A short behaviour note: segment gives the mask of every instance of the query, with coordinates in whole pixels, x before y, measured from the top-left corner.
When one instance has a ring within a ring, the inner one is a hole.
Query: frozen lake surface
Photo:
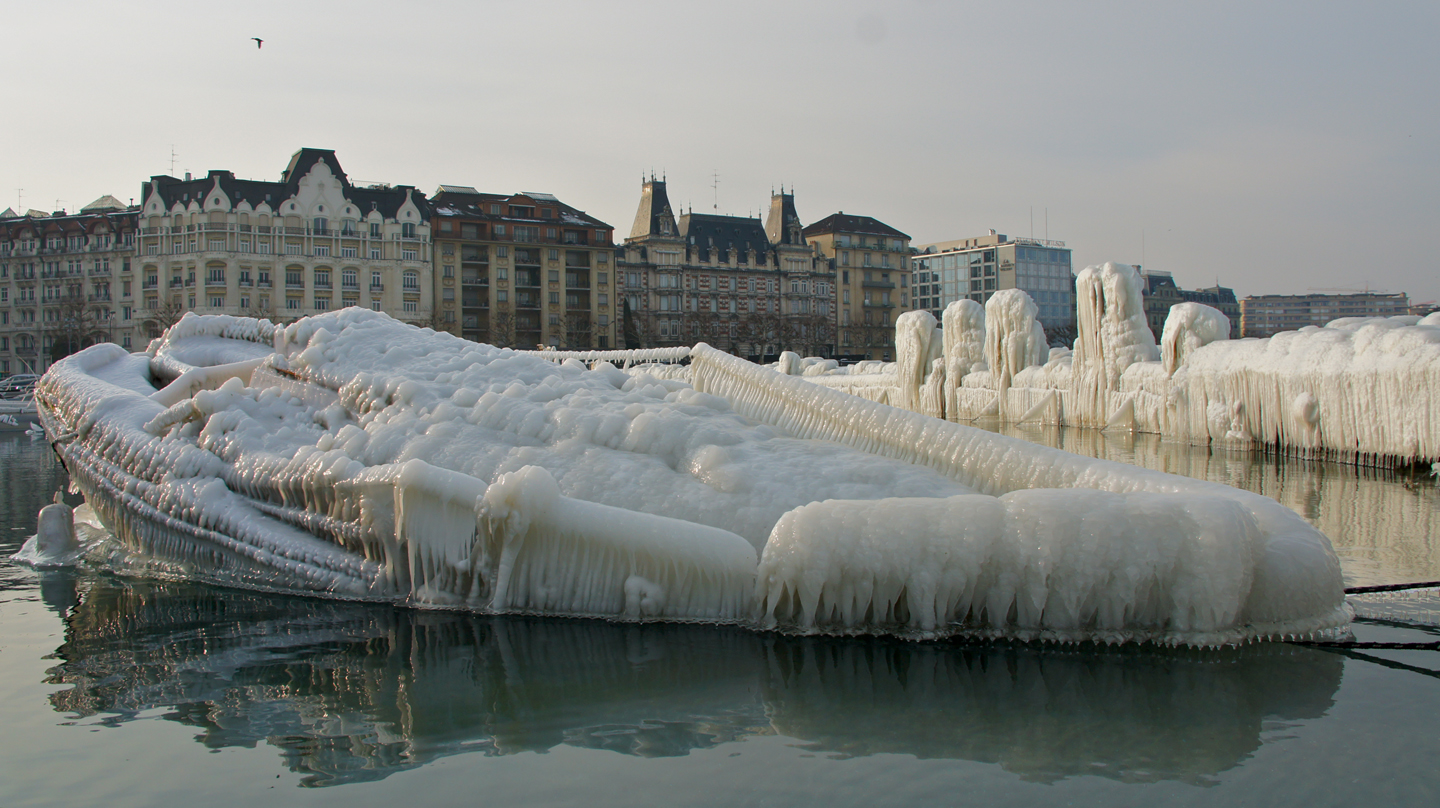
[[[524,805],[905,805],[971,803],[994,805],[1436,805],[1439,801],[1440,653],[1421,651],[1336,652],[1278,644],[1214,651],[1136,647],[1118,649],[784,637],[725,628],[448,614],[62,572],[44,573],[0,562],[0,805],[253,805],[268,798],[309,805],[448,805],[479,802]],[[1006,432],[1069,450],[1221,482],[1274,497],[1331,536],[1350,585],[1440,579],[1440,499],[1434,479],[1164,444],[1154,437],[1011,427]],[[0,436],[0,556],[9,557],[34,530],[35,513],[66,480],[47,446],[22,436]],[[1358,640],[1440,640],[1440,603],[1432,596],[1358,602]]]

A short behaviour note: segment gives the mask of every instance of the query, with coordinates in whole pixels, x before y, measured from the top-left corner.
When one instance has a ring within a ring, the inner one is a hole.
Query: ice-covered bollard
[[[73,520],[73,510],[62,502],[58,492],[53,503],[42,508],[38,516],[36,547],[41,558],[50,559],[60,558],[74,553],[79,548]]]

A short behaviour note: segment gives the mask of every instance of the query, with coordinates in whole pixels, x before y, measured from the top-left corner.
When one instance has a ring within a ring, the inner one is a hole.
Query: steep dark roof
[[[341,182],[344,195],[354,204],[360,217],[367,215],[372,208],[388,218],[394,218],[409,192],[423,216],[429,216],[426,195],[410,186],[401,185],[383,188],[357,188],[350,183],[333,150],[302,148],[293,155],[278,182],[237,179],[231,171],[211,170],[205,177],[186,180],[159,174],[142,185],[142,199],[147,201],[153,189],[158,194],[168,210],[177,201],[203,200],[218,181],[221,190],[235,205],[245,200],[254,208],[265,202],[278,211],[280,202],[295,195],[300,181],[318,162],[324,162]]]
[[[771,244],[792,244],[803,245],[803,231],[799,230],[800,220],[794,204],[793,194],[784,193],[783,188],[779,194],[772,194],[772,201],[765,227],[766,234]]]
[[[803,235],[807,237],[821,235],[845,233],[887,236],[909,240],[910,236],[871,217],[865,216],[847,215],[840,211],[804,228]]]
[[[677,231],[675,216],[670,204],[664,180],[654,180],[653,175],[651,180],[645,182],[642,187],[642,194],[629,238],[662,235],[675,235]],[[662,222],[668,222],[669,227],[668,231],[662,226]]]
[[[764,228],[758,218],[741,217],[709,214],[690,214],[680,216],[679,229],[687,245],[699,248],[712,247],[728,251],[737,249],[743,251],[753,250],[758,254],[765,254],[771,245]]]

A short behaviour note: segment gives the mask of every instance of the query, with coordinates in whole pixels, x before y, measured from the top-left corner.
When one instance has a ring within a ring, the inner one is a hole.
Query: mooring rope
[[[1440,581],[1430,581],[1413,583],[1371,586],[1349,587],[1344,590],[1345,595],[1409,590],[1435,588],[1440,588]]]

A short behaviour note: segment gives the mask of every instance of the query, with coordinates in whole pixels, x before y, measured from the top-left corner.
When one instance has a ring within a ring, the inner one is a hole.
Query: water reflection
[[[480,617],[224,591],[184,585],[71,578],[80,593],[48,681],[69,686],[50,696],[54,710],[117,725],[160,707],[166,719],[198,729],[197,741],[208,747],[272,745],[309,786],[374,780],[445,756],[471,752],[499,755],[570,745],[649,757],[681,755],[759,735],[781,734],[836,757],[890,753],[994,763],[1029,780],[1051,781],[1085,773],[1129,781],[1178,780],[1202,785],[1256,751],[1274,722],[1320,718],[1329,708],[1341,678],[1340,656],[1282,645],[1210,652],[1151,649],[1073,650],[1009,646],[917,645],[878,639],[793,638],[700,626],[607,624],[593,621]]]
[[[1272,497],[1307,519],[1331,539],[1343,564],[1348,586],[1430,580],[1440,577],[1440,490],[1425,469],[1393,471],[1263,454],[1258,452],[1194,446],[1165,440],[1157,435],[1031,425],[997,425],[992,422],[987,428],[1030,441],[1087,456],[1109,459],[1199,479],[1211,480]]]

